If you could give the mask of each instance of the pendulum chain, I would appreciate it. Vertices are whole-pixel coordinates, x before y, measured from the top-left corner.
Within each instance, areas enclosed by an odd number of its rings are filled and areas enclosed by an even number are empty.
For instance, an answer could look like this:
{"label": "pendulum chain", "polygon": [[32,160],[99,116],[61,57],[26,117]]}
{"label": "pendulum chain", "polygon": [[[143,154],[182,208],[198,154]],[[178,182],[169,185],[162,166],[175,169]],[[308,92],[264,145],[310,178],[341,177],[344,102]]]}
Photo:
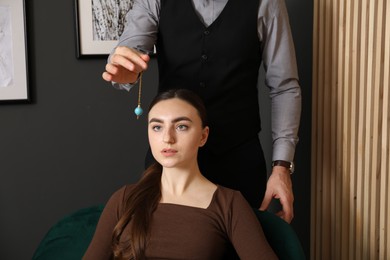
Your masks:
{"label": "pendulum chain", "polygon": [[135,108],[134,113],[136,114],[137,118],[138,120],[139,118],[142,114],[143,113],[143,109],[141,107],[141,100],[142,84],[142,73],[141,71],[139,78],[139,84],[138,101],[138,106]]}

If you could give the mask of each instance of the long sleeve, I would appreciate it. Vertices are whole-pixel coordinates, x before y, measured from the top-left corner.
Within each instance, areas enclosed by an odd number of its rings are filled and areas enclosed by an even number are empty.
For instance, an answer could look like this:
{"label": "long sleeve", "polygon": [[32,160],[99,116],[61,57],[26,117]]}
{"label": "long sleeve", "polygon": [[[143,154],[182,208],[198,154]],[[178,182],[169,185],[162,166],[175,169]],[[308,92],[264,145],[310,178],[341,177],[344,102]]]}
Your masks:
{"label": "long sleeve", "polygon": [[267,260],[278,259],[266,239],[259,221],[255,215],[252,209],[242,195],[237,191],[233,199],[230,209],[230,219],[228,228],[228,235],[237,253],[242,260],[250,259],[269,259]]}
{"label": "long sleeve", "polygon": [[98,223],[92,240],[86,252],[83,257],[83,260],[105,260],[112,259],[112,238],[113,230],[119,219],[119,215],[121,208],[121,203],[124,197],[125,187],[123,187],[112,195],[108,201],[103,211]]}
{"label": "long sleeve", "polygon": [[157,38],[158,27],[160,7],[160,0],[147,0],[145,1],[135,0],[132,9],[128,13],[126,17],[126,22],[125,29],[118,42],[117,46],[135,47],[139,46],[149,51],[153,51],[153,48]]}
{"label": "long sleeve", "polygon": [[289,19],[284,0],[265,0],[260,6],[259,12],[258,27],[259,37],[263,47],[263,62],[266,73],[265,83],[270,89],[272,116],[273,160],[280,160],[293,161],[295,151],[295,147],[298,141],[297,135],[300,121],[301,105],[301,90],[299,84],[298,72],[296,63],[295,50],[290,28]]}

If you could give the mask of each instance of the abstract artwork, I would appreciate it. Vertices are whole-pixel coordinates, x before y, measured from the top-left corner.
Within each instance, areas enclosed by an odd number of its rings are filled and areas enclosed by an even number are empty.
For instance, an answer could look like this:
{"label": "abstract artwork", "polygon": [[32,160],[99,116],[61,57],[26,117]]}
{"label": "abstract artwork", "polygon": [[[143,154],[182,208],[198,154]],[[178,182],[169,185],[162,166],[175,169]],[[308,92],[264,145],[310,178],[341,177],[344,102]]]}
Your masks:
{"label": "abstract artwork", "polygon": [[76,0],[77,34],[77,57],[81,58],[86,56],[93,57],[102,55],[107,56],[115,45],[123,31],[126,21],[126,13],[132,8],[133,0]]}

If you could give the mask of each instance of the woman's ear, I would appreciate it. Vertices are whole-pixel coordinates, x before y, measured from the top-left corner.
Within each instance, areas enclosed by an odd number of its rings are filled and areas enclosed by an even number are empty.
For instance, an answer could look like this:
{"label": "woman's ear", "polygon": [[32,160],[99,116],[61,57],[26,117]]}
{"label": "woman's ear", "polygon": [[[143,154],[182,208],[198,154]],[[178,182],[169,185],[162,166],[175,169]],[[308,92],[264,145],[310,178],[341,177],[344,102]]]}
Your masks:
{"label": "woman's ear", "polygon": [[207,126],[202,129],[202,134],[199,147],[203,147],[206,143],[208,138],[209,132],[209,127]]}

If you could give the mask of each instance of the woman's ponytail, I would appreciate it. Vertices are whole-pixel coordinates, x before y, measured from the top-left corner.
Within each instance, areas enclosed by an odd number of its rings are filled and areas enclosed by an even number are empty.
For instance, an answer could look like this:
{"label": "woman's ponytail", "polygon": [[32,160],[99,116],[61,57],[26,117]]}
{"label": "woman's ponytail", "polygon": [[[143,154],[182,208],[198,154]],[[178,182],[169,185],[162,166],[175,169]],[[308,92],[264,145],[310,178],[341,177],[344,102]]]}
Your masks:
{"label": "woman's ponytail", "polygon": [[[112,242],[113,246],[114,259],[133,259],[140,260],[145,259],[145,250],[148,242],[152,217],[153,213],[161,199],[161,182],[162,166],[156,162],[146,169],[142,177],[130,192],[126,200],[122,215],[114,229]],[[127,225],[129,225],[129,232],[123,232]]]}

